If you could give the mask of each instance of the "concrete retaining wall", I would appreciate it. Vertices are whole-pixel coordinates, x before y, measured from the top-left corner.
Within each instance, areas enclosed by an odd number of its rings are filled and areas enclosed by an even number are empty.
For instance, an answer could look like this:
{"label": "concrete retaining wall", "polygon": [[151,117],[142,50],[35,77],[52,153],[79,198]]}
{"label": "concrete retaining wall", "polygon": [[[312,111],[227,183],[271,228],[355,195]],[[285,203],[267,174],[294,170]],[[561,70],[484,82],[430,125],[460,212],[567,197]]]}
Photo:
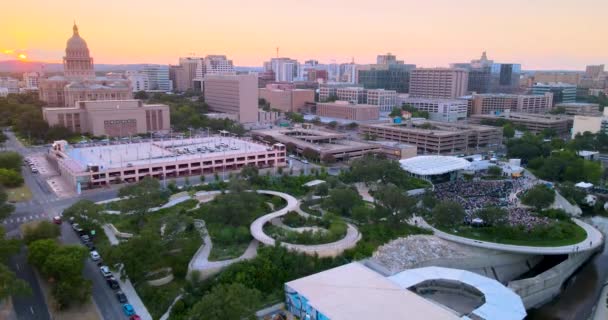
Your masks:
{"label": "concrete retaining wall", "polygon": [[118,231],[116,227],[112,224],[107,224],[110,229],[115,235],[116,237],[121,238],[128,239],[133,237],[133,234],[129,233],[122,232]]}
{"label": "concrete retaining wall", "polygon": [[170,283],[174,278],[173,274],[170,274],[162,278],[147,281],[147,285],[148,284],[151,286],[161,286]]}
{"label": "concrete retaining wall", "polygon": [[594,254],[596,250],[591,250],[568,255],[568,259],[564,261],[552,268],[532,278],[513,281],[509,282],[508,286],[522,298],[524,305],[527,309],[533,308],[541,305],[551,300],[560,293],[563,283],[584,263]]}

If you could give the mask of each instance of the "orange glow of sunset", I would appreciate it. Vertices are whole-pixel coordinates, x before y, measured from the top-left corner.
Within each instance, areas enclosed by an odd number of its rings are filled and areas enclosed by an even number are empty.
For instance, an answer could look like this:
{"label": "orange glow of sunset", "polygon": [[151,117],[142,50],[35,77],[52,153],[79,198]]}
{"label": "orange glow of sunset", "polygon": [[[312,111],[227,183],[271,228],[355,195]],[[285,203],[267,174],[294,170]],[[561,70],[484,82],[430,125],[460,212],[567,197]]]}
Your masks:
{"label": "orange glow of sunset", "polygon": [[377,54],[391,52],[406,62],[424,66],[445,66],[454,62],[465,62],[478,57],[486,50],[489,58],[501,62],[521,63],[525,69],[584,69],[584,65],[608,63],[608,42],[603,40],[608,0],[511,0],[507,1],[489,0],[330,0],[225,0],[219,1],[177,0],[171,1],[109,0],[69,1],[24,0],[4,2],[0,22],[0,38],[4,47],[25,49],[29,60],[61,62],[67,39],[71,36],[73,20],[78,24],[80,33],[87,43],[96,63],[177,63],[178,58],[193,52],[197,55],[225,54],[239,66],[258,66],[276,54],[275,48],[280,46],[280,55],[300,60],[315,59],[323,63],[340,62],[373,63]]}
{"label": "orange glow of sunset", "polygon": [[27,59],[27,55],[25,54],[20,54],[17,56],[20,60],[24,60]]}

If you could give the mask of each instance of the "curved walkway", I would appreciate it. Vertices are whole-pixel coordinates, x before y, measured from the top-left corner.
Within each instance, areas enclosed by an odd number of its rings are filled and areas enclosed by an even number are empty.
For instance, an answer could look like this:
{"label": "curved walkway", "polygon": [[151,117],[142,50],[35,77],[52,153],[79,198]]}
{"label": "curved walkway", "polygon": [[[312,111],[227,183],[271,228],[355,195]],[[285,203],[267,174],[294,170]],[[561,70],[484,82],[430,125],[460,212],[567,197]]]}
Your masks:
{"label": "curved walkway", "polygon": [[[317,254],[320,257],[334,257],[346,250],[354,247],[361,238],[361,235],[355,227],[351,224],[347,222],[347,233],[345,237],[335,242],[325,244],[313,245],[302,245],[286,243],[280,243],[286,248],[311,255]],[[250,226],[250,231],[253,237],[260,242],[266,245],[275,246],[275,240],[266,234],[263,230],[264,225],[274,219],[282,216],[291,211],[303,212],[300,208],[300,203],[296,198],[288,194],[280,192],[267,190],[257,190],[258,193],[271,195],[280,197],[287,201],[287,205],[283,208],[279,210],[256,219]]]}
{"label": "curved walkway", "polygon": [[451,234],[441,231],[431,226],[418,216],[418,221],[427,228],[431,229],[435,235],[443,239],[467,245],[483,248],[508,252],[527,254],[553,255],[568,254],[590,250],[597,250],[603,243],[603,236],[599,230],[588,224],[578,219],[572,219],[575,223],[586,231],[587,235],[586,239],[576,244],[556,247],[526,246],[503,244],[472,239]]}

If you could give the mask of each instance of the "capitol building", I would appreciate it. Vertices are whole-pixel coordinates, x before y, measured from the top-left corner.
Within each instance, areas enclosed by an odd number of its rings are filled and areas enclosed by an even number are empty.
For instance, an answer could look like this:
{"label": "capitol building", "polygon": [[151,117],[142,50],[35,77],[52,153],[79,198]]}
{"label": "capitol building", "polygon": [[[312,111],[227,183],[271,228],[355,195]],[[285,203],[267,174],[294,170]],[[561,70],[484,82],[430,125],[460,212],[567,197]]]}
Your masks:
{"label": "capitol building", "polygon": [[64,76],[52,76],[48,78],[40,79],[39,90],[39,99],[46,102],[48,107],[53,107],[57,108],[66,107],[74,107],[77,101],[112,100],[123,100],[132,99],[132,90],[130,82],[126,79],[110,79],[106,77],[96,77],[94,69],[93,59],[90,55],[86,41],[79,34],[78,26],[74,24],[72,37],[67,41],[66,54],[63,60],[64,72]]}

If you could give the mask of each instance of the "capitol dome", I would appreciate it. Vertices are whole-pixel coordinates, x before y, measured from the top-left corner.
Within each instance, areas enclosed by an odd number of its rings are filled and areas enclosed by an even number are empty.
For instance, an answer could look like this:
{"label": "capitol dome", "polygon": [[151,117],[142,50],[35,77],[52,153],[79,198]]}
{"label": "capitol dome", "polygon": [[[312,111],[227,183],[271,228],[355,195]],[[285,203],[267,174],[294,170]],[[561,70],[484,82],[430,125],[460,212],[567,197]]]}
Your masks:
{"label": "capitol dome", "polygon": [[73,35],[67,42],[66,51],[77,50],[88,50],[88,48],[87,44],[85,40],[79,36],[78,27],[74,23],[73,30]]}

